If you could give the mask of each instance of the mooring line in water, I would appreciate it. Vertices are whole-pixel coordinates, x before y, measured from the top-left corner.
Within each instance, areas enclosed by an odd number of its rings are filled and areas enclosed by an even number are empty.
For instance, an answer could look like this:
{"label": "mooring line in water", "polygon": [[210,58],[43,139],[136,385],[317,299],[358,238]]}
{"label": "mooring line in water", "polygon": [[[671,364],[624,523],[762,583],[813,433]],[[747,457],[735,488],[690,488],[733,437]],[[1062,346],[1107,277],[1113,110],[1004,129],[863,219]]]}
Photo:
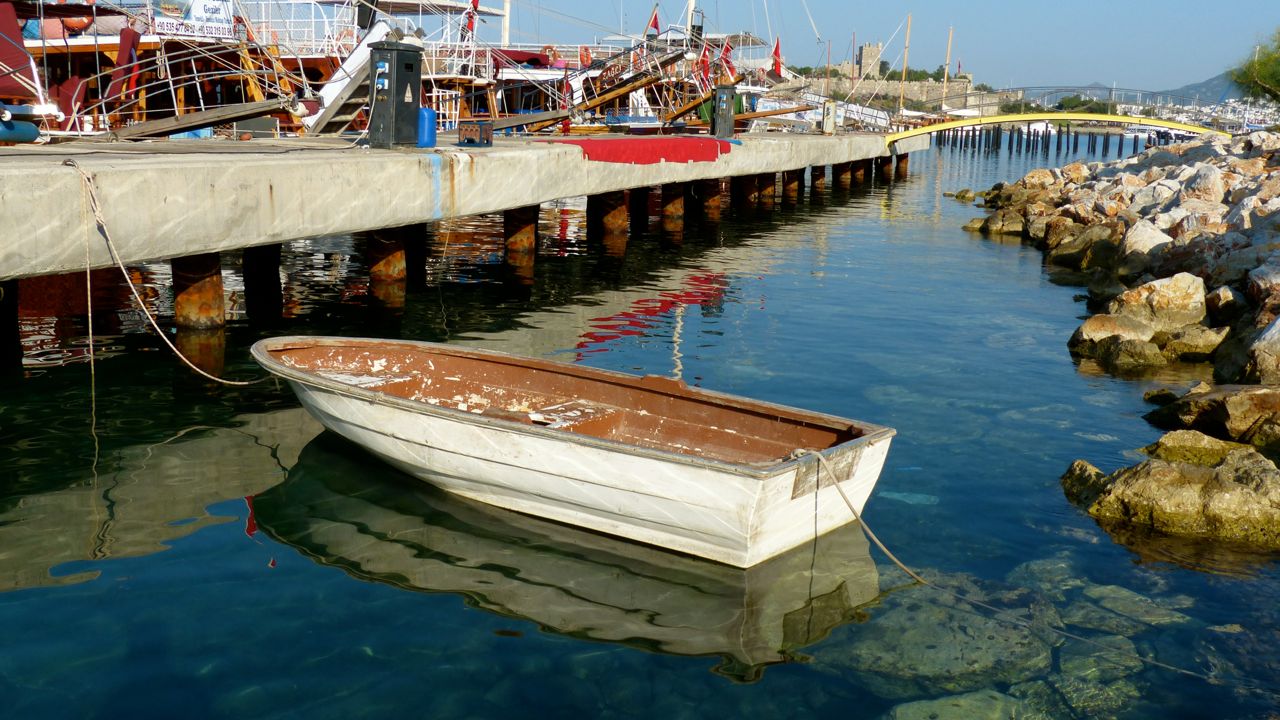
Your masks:
{"label": "mooring line in water", "polygon": [[[223,379],[206,372],[193,363],[171,342],[141,298],[126,269],[119,257],[110,236],[97,194],[95,180],[74,159],[68,158],[63,161],[63,165],[74,168],[80,175],[88,193],[96,225],[113,261],[122,274],[135,301],[146,317],[158,336],[181,361],[198,374],[210,380],[229,386],[247,386],[257,384],[270,378],[269,374],[252,381],[236,381]],[[86,273],[89,265],[88,248],[86,243]]]}
{"label": "mooring line in water", "polygon": [[[1106,658],[1106,654],[1118,651],[1098,641],[1048,624],[1039,624],[1007,616],[1012,610],[999,608],[982,601],[968,597],[957,591],[926,580],[903,563],[877,537],[845,493],[827,460],[820,452],[806,449],[797,449],[792,454],[796,457],[810,455],[815,457],[866,534],[894,564],[917,582],[950,595],[970,605],[990,611],[995,620],[1005,622],[1034,632],[1042,628],[1063,637],[1085,643],[1102,651],[1103,657],[1116,664],[1121,664],[1114,659]],[[1218,678],[1196,671],[1185,669],[1135,652],[1135,656],[1143,663],[1158,668],[1201,680],[1214,685],[1220,685],[1255,691],[1273,697],[1280,693],[1280,687],[1274,687],[1248,682]],[[821,488],[821,483],[816,481],[815,496]]]}

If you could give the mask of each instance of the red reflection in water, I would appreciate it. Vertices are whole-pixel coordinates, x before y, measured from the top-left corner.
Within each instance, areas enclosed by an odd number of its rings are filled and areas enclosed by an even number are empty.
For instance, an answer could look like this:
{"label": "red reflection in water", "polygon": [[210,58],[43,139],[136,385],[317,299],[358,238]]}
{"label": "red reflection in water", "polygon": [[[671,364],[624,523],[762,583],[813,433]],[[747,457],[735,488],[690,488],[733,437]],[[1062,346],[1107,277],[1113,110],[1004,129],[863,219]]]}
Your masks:
{"label": "red reflection in water", "polygon": [[594,318],[589,321],[595,330],[582,334],[582,340],[574,347],[579,350],[578,359],[588,353],[608,352],[609,348],[604,346],[608,342],[629,336],[643,336],[660,324],[654,320],[667,315],[680,306],[703,306],[716,305],[722,302],[729,283],[724,273],[709,273],[690,277],[684,282],[685,288],[681,290],[660,292],[657,297],[639,299],[633,302],[630,309],[606,317]]}

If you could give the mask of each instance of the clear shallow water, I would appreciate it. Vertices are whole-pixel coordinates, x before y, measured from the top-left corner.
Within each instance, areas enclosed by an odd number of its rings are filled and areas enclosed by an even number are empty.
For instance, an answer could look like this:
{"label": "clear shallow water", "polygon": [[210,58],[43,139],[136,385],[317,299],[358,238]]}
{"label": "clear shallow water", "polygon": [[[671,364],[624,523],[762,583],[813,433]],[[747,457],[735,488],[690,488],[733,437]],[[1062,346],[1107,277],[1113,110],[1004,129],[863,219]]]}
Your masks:
{"label": "clear shallow water", "polygon": [[[769,213],[727,213],[723,225],[673,238],[651,229],[620,253],[583,240],[580,204],[545,211],[542,246],[531,275],[501,265],[493,219],[476,219],[439,234],[424,289],[411,290],[401,312],[367,300],[360,241],[342,237],[294,243],[285,250],[286,320],[265,328],[237,314],[226,336],[228,376],[256,375],[244,349],[257,337],[286,332],[382,335],[468,343],[637,372],[679,375],[701,386],[888,424],[899,432],[866,519],[904,561],[993,604],[1070,618],[1072,632],[1122,646],[1111,663],[1089,659],[1097,650],[990,621],[931,589],[912,588],[858,537],[820,545],[749,575],[469,506],[425,491],[319,431],[274,382],[235,390],[209,386],[178,367],[126,308],[94,316],[101,352],[92,397],[82,316],[27,317],[34,358],[25,377],[0,388],[0,620],[7,636],[0,658],[0,711],[6,716],[67,717],[534,716],[876,716],[899,703],[988,688],[1030,699],[1051,716],[1259,717],[1271,706],[1266,697],[1132,663],[1130,650],[1226,680],[1275,685],[1280,664],[1276,617],[1280,577],[1272,557],[1225,555],[1178,543],[1114,539],[1064,500],[1056,478],[1078,456],[1111,470],[1159,435],[1140,418],[1151,381],[1119,380],[1075,367],[1064,345],[1085,311],[1076,289],[1051,283],[1036,251],[962,232],[959,225],[979,212],[940,193],[1015,178],[1046,160],[945,150],[914,155],[910,179]],[[163,266],[147,270],[157,309],[167,308]],[[1196,369],[1164,380],[1189,383]]]}

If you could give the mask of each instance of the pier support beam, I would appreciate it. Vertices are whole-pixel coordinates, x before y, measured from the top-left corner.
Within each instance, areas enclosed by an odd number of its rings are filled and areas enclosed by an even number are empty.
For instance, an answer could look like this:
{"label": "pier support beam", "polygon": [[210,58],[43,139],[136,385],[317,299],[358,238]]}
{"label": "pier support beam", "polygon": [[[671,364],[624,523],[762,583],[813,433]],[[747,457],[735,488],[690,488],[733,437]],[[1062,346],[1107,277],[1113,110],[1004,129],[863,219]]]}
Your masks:
{"label": "pier support beam", "polygon": [[403,241],[399,229],[387,229],[366,234],[366,254],[369,268],[370,294],[388,308],[401,308],[405,305],[406,283],[406,258]]}
{"label": "pier support beam", "polygon": [[403,237],[405,256],[406,284],[409,289],[418,289],[426,286],[426,260],[429,248],[434,241],[434,233],[433,226],[426,223],[422,223],[405,227]]}
{"label": "pier support beam", "polygon": [[632,231],[648,228],[650,216],[650,207],[651,189],[646,186],[629,189],[627,192],[629,221]]}
{"label": "pier support beam", "polygon": [[688,183],[669,183],[661,186],[662,223],[664,231],[677,231],[683,229],[683,224],[685,212],[685,198],[688,188]]}
{"label": "pier support beam", "polygon": [[205,253],[176,258],[171,261],[175,299],[174,304],[175,323],[179,329],[206,330],[225,327],[225,311],[222,278],[219,253]]}
{"label": "pier support beam", "polygon": [[694,187],[694,195],[699,205],[704,220],[711,222],[717,222],[721,220],[723,205],[723,186],[722,179],[699,180]]}
{"label": "pier support beam", "polygon": [[832,165],[832,174],[833,186],[840,189],[846,189],[850,187],[853,177],[853,163],[838,163]]}
{"label": "pier support beam", "polygon": [[281,319],[283,308],[283,294],[280,275],[281,245],[277,243],[244,248],[242,255],[242,266],[245,288],[245,301],[247,316],[252,323],[261,324],[271,324]]}
{"label": "pier support beam", "polygon": [[616,191],[587,196],[587,211],[588,233],[595,234],[602,230],[605,234],[612,233],[626,232],[629,225],[627,197],[625,191]]}
{"label": "pier support beam", "polygon": [[790,170],[782,172],[782,195],[784,203],[791,204],[798,202],[801,193],[803,182],[803,170]]}
{"label": "pier support beam", "polygon": [[504,239],[508,256],[523,253],[533,254],[536,250],[538,231],[537,225],[540,206],[535,205],[505,210],[503,215]]}
{"label": "pier support beam", "polygon": [[810,180],[810,189],[815,193],[819,193],[825,189],[827,181],[827,166],[813,166],[809,168]]}
{"label": "pier support beam", "polygon": [[730,193],[731,205],[736,208],[744,208],[754,206],[758,201],[758,193],[756,175],[736,176],[730,178]]}
{"label": "pier support beam", "polygon": [[18,279],[0,282],[0,372],[5,374],[20,371],[22,367],[22,349],[18,316]]}
{"label": "pier support beam", "polygon": [[909,155],[905,153],[896,156],[894,175],[895,179],[903,179],[908,175],[909,167]]}
{"label": "pier support beam", "polygon": [[174,343],[180,353],[194,365],[205,372],[219,378],[225,369],[226,332],[224,327],[210,329],[200,329],[180,328],[175,335]]}
{"label": "pier support beam", "polygon": [[873,164],[871,160],[867,159],[853,162],[852,177],[853,182],[860,184],[867,182],[871,178],[873,171]]}
{"label": "pier support beam", "polygon": [[892,179],[891,177],[893,162],[892,156],[885,155],[874,159],[875,169],[875,176],[877,181],[887,182]]}
{"label": "pier support beam", "polygon": [[765,173],[757,176],[756,182],[759,195],[759,202],[766,208],[772,209],[775,203],[778,177],[775,173]]}

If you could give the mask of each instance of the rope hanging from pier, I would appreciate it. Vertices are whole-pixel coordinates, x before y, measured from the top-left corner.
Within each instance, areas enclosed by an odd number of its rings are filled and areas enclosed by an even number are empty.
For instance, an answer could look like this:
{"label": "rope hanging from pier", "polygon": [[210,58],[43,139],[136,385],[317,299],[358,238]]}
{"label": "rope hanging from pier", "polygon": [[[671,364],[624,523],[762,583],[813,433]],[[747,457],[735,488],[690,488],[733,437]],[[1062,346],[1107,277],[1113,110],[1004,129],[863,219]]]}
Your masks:
{"label": "rope hanging from pier", "polygon": [[118,254],[110,237],[97,193],[94,178],[73,159],[67,158],[62,164],[77,170],[88,193],[92,210],[97,228],[103,239],[113,262],[121,272],[135,301],[146,317],[157,335],[174,354],[178,358],[193,371],[210,380],[229,386],[247,386],[266,381],[271,376],[265,376],[249,381],[236,381],[223,379],[206,372],[193,363],[171,342],[141,298]]}
{"label": "rope hanging from pier", "polygon": [[[926,580],[903,563],[879,540],[845,493],[825,456],[819,452],[801,448],[792,452],[793,457],[813,456],[817,458],[819,464],[869,538],[900,569],[918,583],[947,594],[976,608],[980,608],[991,613],[993,619],[1011,624],[1033,631],[1043,629],[1063,637],[1085,643],[1100,650],[1104,656],[1116,649],[1093,639],[1050,625],[1021,620],[1010,616],[1008,608],[1002,609],[962,594],[957,591]],[[1241,689],[1252,690],[1276,698],[1280,692],[1280,688],[1250,682],[1228,681],[1195,671],[1183,668],[1138,654],[1139,660],[1147,665],[1201,680],[1213,685],[1225,685]],[[822,486],[818,480],[815,495],[821,490]]]}

